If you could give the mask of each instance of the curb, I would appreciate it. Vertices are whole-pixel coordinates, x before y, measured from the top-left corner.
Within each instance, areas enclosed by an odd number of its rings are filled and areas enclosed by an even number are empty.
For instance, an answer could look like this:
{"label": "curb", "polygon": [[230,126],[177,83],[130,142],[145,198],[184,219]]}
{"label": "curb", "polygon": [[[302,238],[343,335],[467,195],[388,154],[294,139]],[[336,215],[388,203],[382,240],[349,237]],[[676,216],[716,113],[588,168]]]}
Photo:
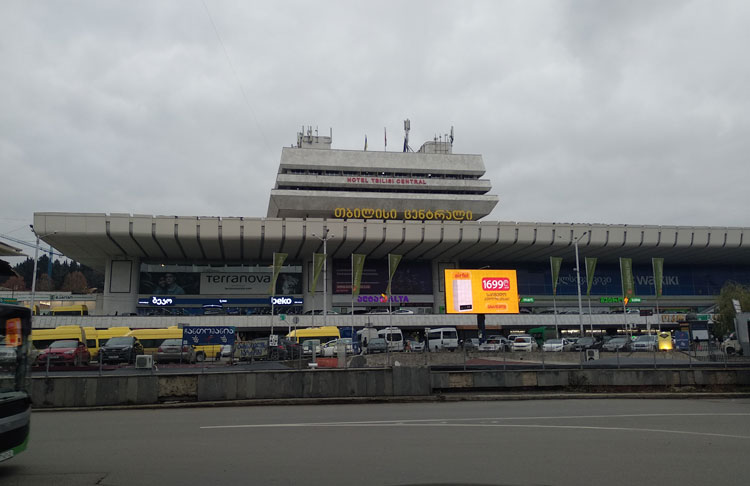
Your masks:
{"label": "curb", "polygon": [[348,404],[395,403],[428,403],[474,401],[495,401],[601,399],[741,399],[750,398],[750,392],[644,392],[622,393],[602,392],[604,393],[545,393],[491,394],[441,394],[424,396],[360,397],[267,399],[214,401],[200,402],[167,402],[155,404],[57,408],[32,408],[33,413],[46,412],[73,412],[96,411],[165,409],[223,407],[282,406]]}

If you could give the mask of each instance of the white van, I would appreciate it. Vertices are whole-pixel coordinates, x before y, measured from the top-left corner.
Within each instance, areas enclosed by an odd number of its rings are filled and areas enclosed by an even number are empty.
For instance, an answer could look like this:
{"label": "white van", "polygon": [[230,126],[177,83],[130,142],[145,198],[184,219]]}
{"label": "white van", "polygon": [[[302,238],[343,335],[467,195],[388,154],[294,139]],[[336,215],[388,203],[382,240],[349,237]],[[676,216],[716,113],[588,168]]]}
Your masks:
{"label": "white van", "polygon": [[445,349],[452,351],[455,351],[458,347],[458,336],[456,328],[452,327],[429,329],[427,332],[427,342],[430,351],[437,351]]}
{"label": "white van", "polygon": [[404,342],[403,335],[400,329],[396,327],[388,327],[378,331],[378,337],[384,338],[386,341],[388,346],[388,350],[397,352],[404,351]]}

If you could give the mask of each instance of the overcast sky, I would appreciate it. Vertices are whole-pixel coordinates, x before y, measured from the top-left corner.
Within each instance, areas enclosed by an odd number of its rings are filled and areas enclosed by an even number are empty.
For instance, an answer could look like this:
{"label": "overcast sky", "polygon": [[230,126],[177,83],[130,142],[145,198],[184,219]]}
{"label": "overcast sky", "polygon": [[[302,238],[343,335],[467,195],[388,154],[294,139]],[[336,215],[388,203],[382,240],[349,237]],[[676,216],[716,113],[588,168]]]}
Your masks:
{"label": "overcast sky", "polygon": [[382,150],[384,127],[393,152],[402,148],[404,118],[411,119],[410,145],[414,148],[455,126],[454,153],[481,154],[500,203],[487,220],[537,222],[723,226],[750,226],[748,191],[750,140],[750,1],[382,1],[373,2],[331,1],[49,1],[0,1],[0,164],[3,182],[0,234],[27,240],[34,211],[265,217],[283,146],[293,144],[302,125],[317,126],[323,135],[333,128],[333,148],[361,150],[367,134],[369,150]]}

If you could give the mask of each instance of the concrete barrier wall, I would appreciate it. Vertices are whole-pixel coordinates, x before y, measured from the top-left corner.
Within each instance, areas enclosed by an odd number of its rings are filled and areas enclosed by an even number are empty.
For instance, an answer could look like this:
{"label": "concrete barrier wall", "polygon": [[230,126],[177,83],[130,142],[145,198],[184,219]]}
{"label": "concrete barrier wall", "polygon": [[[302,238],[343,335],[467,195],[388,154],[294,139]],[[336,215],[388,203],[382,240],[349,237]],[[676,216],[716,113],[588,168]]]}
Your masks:
{"label": "concrete barrier wall", "polygon": [[161,375],[33,377],[32,382],[32,399],[35,408],[64,407],[88,407],[122,405],[140,405],[170,402],[200,402],[251,399],[318,398],[408,396],[425,396],[444,391],[505,390],[522,388],[649,387],[720,386],[750,386],[750,369],[637,370],[633,369],[516,370],[432,371],[426,367],[397,366],[392,368],[297,370]]}
{"label": "concrete barrier wall", "polygon": [[393,369],[332,369],[161,375],[65,377],[35,377],[32,381],[32,398],[35,408],[54,407],[88,407],[97,406],[153,404],[163,402],[196,401],[212,401],[250,399],[317,398],[346,397],[372,397],[402,395],[414,396],[431,394],[429,369],[425,367],[417,368],[397,367]]}
{"label": "concrete barrier wall", "polygon": [[32,400],[34,408],[53,407],[84,407],[114,405],[133,405],[159,403],[159,378],[155,376],[144,376],[72,377],[32,378]]}
{"label": "concrete barrier wall", "polygon": [[[525,362],[557,364],[579,364],[586,359],[580,352],[574,352],[554,353],[537,351],[533,352],[486,352],[458,350],[454,352],[445,351],[428,353],[418,352],[381,353],[349,358],[350,364],[354,358],[364,359],[366,366],[384,366],[388,363],[392,364],[397,363],[404,367],[435,365],[460,365],[475,360],[483,360],[492,361],[497,364]],[[687,354],[679,351],[660,351],[655,354],[650,352],[643,352],[621,353],[620,357],[636,357],[655,361],[661,366],[663,362],[676,360],[688,362],[689,358]],[[600,358],[617,358],[617,353],[607,352],[602,352]]]}
{"label": "concrete barrier wall", "polygon": [[435,372],[431,372],[431,387],[433,391],[462,391],[513,388],[588,387],[673,387],[698,386],[750,386],[750,370],[708,370],[704,369],[682,370],[659,369],[661,370],[614,369],[576,370],[496,370]]}

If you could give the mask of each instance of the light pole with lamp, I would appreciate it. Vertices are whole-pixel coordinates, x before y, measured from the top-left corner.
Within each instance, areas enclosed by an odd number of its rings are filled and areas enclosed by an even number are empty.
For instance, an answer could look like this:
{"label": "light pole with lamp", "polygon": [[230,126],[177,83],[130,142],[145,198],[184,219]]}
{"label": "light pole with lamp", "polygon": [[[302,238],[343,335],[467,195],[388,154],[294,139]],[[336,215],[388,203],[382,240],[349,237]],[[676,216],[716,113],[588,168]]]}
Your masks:
{"label": "light pole with lamp", "polygon": [[311,235],[316,238],[317,238],[323,242],[323,254],[324,256],[323,269],[324,285],[323,283],[324,291],[323,316],[323,325],[326,326],[327,304],[327,241],[334,238],[334,235],[329,235],[329,228],[324,228],[323,236],[318,236],[314,233]]}
{"label": "light pole with lamp", "polygon": [[578,237],[574,239],[575,254],[576,260],[577,289],[578,302],[579,312],[580,336],[583,337],[584,335],[584,328],[582,316],[582,307],[581,284],[580,277],[579,258],[578,243],[580,239],[584,236],[590,232],[587,230]]}
{"label": "light pole with lamp", "polygon": [[36,233],[32,225],[30,225],[31,229],[34,233],[36,237],[35,252],[32,279],[31,299],[30,306],[32,317],[32,328],[33,326],[33,317],[35,314],[35,292],[37,275],[38,257],[40,238],[56,234],[56,232],[51,232],[46,234],[40,235]]}

